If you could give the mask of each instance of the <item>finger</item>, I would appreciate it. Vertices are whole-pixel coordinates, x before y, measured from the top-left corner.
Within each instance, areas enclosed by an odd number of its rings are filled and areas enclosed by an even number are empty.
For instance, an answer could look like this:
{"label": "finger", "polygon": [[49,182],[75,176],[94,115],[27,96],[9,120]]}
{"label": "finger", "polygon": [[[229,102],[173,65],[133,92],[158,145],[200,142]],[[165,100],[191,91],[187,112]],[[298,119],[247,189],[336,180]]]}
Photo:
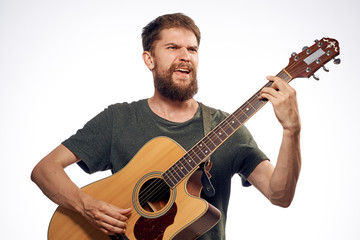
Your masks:
{"label": "finger", "polygon": [[106,209],[105,213],[111,217],[124,222],[127,221],[128,217],[127,215],[129,215],[131,213],[132,209],[130,208],[124,209],[118,208],[115,206],[109,204],[109,208]]}
{"label": "finger", "polygon": [[279,93],[274,89],[269,87],[265,87],[260,91],[260,94],[259,98],[262,99],[267,99],[271,101],[276,98],[277,98]]}
{"label": "finger", "polygon": [[103,224],[103,226],[98,228],[100,229],[100,230],[106,234],[109,235],[122,234],[126,232],[126,228],[121,228],[115,227],[111,225],[107,224]]}
{"label": "finger", "polygon": [[131,213],[132,209],[133,208],[129,208],[125,209],[120,209],[120,213],[123,215],[129,215]]}
{"label": "finger", "polygon": [[275,76],[267,76],[267,79],[273,83],[271,87],[279,91],[292,91],[293,89],[286,80],[282,79],[282,78]]}
{"label": "finger", "polygon": [[104,218],[98,221],[97,220],[98,228],[104,232],[109,235],[111,235],[115,233],[125,233],[127,227],[127,223],[125,222],[123,222],[108,216],[105,216]]}

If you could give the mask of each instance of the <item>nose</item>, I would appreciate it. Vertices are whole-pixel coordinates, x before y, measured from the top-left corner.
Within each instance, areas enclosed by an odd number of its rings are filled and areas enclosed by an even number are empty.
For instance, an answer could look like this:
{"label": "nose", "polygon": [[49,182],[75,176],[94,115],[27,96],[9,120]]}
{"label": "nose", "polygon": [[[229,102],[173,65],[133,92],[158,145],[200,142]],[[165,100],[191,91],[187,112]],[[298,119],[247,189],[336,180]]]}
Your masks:
{"label": "nose", "polygon": [[181,49],[180,47],[180,52],[179,57],[181,61],[185,61],[186,62],[190,61],[190,55],[187,48],[186,47],[182,47]]}

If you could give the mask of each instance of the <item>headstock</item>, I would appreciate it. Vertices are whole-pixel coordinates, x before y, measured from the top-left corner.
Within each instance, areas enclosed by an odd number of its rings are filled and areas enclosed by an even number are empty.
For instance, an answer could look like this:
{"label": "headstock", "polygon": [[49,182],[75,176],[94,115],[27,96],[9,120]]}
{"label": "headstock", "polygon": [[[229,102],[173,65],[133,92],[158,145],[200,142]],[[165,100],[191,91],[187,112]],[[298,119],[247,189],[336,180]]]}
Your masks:
{"label": "headstock", "polygon": [[323,66],[329,61],[333,59],[335,64],[339,64],[341,59],[335,59],[335,57],[339,55],[340,49],[338,41],[334,39],[330,38],[322,38],[320,41],[316,40],[314,44],[310,47],[304,47],[302,52],[298,53],[299,54],[293,53],[290,58],[288,66],[284,70],[290,75],[292,79],[300,77],[308,77],[313,76],[316,80],[320,80],[314,74],[318,69],[322,67],[325,71],[329,71]]}

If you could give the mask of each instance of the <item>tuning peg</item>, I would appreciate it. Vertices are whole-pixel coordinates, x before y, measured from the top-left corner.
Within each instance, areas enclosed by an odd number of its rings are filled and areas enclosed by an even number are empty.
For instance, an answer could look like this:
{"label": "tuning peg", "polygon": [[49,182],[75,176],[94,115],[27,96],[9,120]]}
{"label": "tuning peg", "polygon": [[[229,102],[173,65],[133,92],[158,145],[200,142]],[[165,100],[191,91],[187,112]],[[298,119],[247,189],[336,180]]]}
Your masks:
{"label": "tuning peg", "polygon": [[302,49],[303,52],[305,50],[308,49],[308,46],[304,46]]}
{"label": "tuning peg", "polygon": [[328,70],[324,65],[322,67],[325,72],[329,72],[329,68]]}
{"label": "tuning peg", "polygon": [[314,74],[312,75],[315,80],[319,81],[321,79],[319,77]]}
{"label": "tuning peg", "polygon": [[340,64],[341,63],[341,59],[337,58],[335,59],[334,60],[334,64]]}

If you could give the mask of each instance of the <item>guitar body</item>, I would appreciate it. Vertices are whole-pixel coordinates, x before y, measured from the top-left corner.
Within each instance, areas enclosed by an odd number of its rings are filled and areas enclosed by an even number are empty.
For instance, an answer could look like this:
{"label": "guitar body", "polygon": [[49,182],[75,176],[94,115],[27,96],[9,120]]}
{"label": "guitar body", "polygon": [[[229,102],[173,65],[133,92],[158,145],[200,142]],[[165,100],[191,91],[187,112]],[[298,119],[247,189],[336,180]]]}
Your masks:
{"label": "guitar body", "polygon": [[[161,174],[168,169],[186,153],[177,143],[167,137],[158,137],[148,142],[123,169],[111,176],[86,186],[82,190],[92,196],[107,202],[120,208],[133,208],[127,223],[127,232],[123,235],[109,236],[96,229],[79,214],[61,207],[57,209],[52,218],[49,226],[48,235],[49,240],[71,239],[78,240],[133,239],[139,240],[168,239],[195,239],[207,231],[219,221],[221,216],[220,211],[204,200],[200,198],[201,186],[200,176],[203,172],[195,171],[182,181],[172,190],[162,179]],[[159,197],[147,196],[149,189]]]}

